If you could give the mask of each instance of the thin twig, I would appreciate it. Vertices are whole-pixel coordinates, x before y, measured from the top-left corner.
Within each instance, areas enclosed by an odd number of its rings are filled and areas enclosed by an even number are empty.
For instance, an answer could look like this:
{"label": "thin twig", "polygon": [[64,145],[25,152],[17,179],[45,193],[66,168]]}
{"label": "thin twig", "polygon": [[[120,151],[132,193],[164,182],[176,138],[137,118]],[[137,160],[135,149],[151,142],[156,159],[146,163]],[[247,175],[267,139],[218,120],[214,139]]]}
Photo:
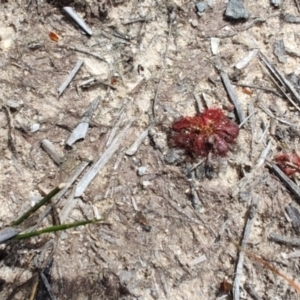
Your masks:
{"label": "thin twig", "polygon": [[272,232],[269,236],[269,239],[272,241],[289,246],[300,247],[300,239],[296,237],[289,237],[283,236],[273,233]]}
{"label": "thin twig", "polygon": [[75,196],[76,197],[78,197],[82,195],[90,183],[98,173],[106,164],[111,157],[117,150],[127,133],[132,124],[135,120],[135,118],[132,118],[121,132],[116,136],[114,140],[101,156],[93,165],[90,169],[83,177],[79,182],[76,189]]}
{"label": "thin twig", "polygon": [[[241,243],[241,247],[245,247],[249,237],[254,220],[255,215],[257,211],[258,201],[259,203],[259,199],[256,195],[252,198],[252,202],[248,212],[247,220],[243,235],[243,238]],[[236,300],[240,300],[240,281],[243,269],[244,257],[244,253],[240,251],[239,253],[238,260],[236,267],[235,278],[233,285],[233,299]]]}
{"label": "thin twig", "polygon": [[68,76],[58,89],[58,98],[60,97],[70,83],[73,79],[81,67],[83,63],[83,60],[79,60]]}
{"label": "thin twig", "polygon": [[231,84],[231,83],[227,74],[225,71],[221,70],[220,74],[221,76],[222,81],[230,99],[234,105],[236,110],[239,121],[239,123],[241,123],[243,122],[245,118],[243,112],[241,108],[241,105]]}
{"label": "thin twig", "polygon": [[137,138],[134,142],[128,149],[125,153],[126,153],[126,155],[130,156],[134,155],[143,141],[148,135],[150,129],[154,126],[154,122],[152,122],[147,128],[147,129],[142,132]]}
{"label": "thin twig", "polygon": [[269,154],[271,147],[272,144],[270,140],[267,145],[263,151],[262,151],[260,156],[255,167],[256,167],[256,169],[260,168],[265,162],[267,158],[267,157]]}
{"label": "thin twig", "polygon": [[51,300],[56,300],[56,299],[55,295],[54,295],[51,287],[47,278],[46,277],[43,272],[40,272],[40,276],[49,295]]}
{"label": "thin twig", "polygon": [[255,111],[253,111],[249,116],[244,119],[244,121],[239,124],[239,128],[242,128],[245,123],[257,112]]}
{"label": "thin twig", "polygon": [[296,127],[297,126],[291,123],[281,119],[277,117],[272,113],[271,112],[264,104],[262,101],[259,101],[259,105],[263,110],[266,114],[272,118],[276,119],[277,121],[290,126]]}
{"label": "thin twig", "polygon": [[139,22],[145,23],[143,22],[149,22],[153,20],[153,18],[137,18],[139,19],[135,19],[127,21],[122,23],[124,25],[128,25]]}
{"label": "thin twig", "polygon": [[300,190],[298,186],[289,178],[285,175],[285,174],[277,165],[270,163],[268,163],[268,166],[272,169],[275,174],[286,186],[295,197],[295,198],[299,205],[300,203]]}
{"label": "thin twig", "polygon": [[243,87],[251,88],[261,90],[268,92],[270,92],[278,96],[278,97],[282,97],[282,95],[275,90],[271,88],[264,87],[253,85],[248,84],[232,83],[232,84],[236,86]]}
{"label": "thin twig", "polygon": [[[259,52],[259,56],[266,66],[271,75],[272,75],[273,81],[278,87],[290,102],[300,111],[300,109],[298,105],[291,99],[283,89],[281,86],[283,86],[284,86],[289,93],[294,96],[294,97],[300,104],[300,96],[289,81],[270,63],[266,56],[263,55],[262,52]],[[263,69],[265,69],[262,65],[263,64],[259,64],[261,65]],[[278,83],[278,81],[282,85],[280,86]]]}

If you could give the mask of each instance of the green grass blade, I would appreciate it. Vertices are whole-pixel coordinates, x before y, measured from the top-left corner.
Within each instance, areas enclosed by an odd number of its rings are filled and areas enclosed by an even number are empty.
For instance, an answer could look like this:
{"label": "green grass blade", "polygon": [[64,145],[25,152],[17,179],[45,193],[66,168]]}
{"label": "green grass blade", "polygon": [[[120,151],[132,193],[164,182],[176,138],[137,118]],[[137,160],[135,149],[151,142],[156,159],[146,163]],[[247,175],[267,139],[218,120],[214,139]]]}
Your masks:
{"label": "green grass blade", "polygon": [[15,221],[11,223],[11,226],[15,226],[20,224],[26,219],[34,212],[40,208],[42,206],[48,203],[51,199],[54,196],[65,186],[64,184],[60,184],[59,186],[55,188],[40,201],[35,205],[31,208],[19,218]]}
{"label": "green grass blade", "polygon": [[56,232],[57,231],[66,230],[71,228],[80,226],[92,223],[103,221],[103,219],[94,219],[90,220],[82,221],[66,224],[57,225],[49,227],[48,227],[44,229],[36,231],[26,233],[17,235],[12,239],[14,240],[20,240],[25,239],[36,236],[46,233]]}

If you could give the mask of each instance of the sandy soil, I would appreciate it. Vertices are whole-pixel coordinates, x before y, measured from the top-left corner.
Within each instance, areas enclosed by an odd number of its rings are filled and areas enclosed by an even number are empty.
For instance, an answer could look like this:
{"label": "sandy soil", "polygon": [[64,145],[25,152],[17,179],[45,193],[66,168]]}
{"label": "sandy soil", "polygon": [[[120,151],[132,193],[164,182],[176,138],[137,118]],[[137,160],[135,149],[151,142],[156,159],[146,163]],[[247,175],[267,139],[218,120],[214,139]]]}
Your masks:
{"label": "sandy soil", "polygon": [[[1,1],[0,32],[1,73],[0,146],[0,229],[9,224],[60,183],[67,182],[73,172],[85,162],[95,162],[109,146],[111,140],[135,117],[133,124],[122,138],[118,148],[81,196],[73,200],[72,193],[78,179],[55,206],[54,214],[60,214],[66,204],[75,203],[65,223],[107,216],[104,224],[93,224],[55,234],[47,234],[24,241],[0,246],[0,299],[7,299],[51,299],[42,282],[41,271],[48,279],[54,296],[58,299],[232,299],[231,285],[235,279],[239,252],[234,243],[241,243],[246,222],[253,218],[253,223],[245,248],[258,255],[292,278],[299,278],[299,253],[296,246],[270,241],[270,234],[296,238],[299,232],[286,211],[287,206],[298,207],[294,198],[278,178],[263,164],[258,168],[259,157],[269,143],[268,161],[282,151],[297,151],[299,135],[299,112],[280,92],[260,65],[258,55],[244,68],[239,70],[234,66],[254,49],[258,49],[285,75],[293,73],[299,75],[299,25],[286,23],[282,16],[288,13],[298,15],[294,0],[285,1],[279,9],[272,7],[269,0],[244,2],[251,18],[243,22],[230,22],[224,18],[225,1],[213,0],[201,18],[195,13],[195,3],[188,1],[95,1],[18,1]],[[203,158],[192,159],[168,146],[168,138],[172,122],[181,116],[195,115],[198,108],[194,97],[199,97],[200,109],[219,107],[234,121],[238,122],[234,107],[223,86],[217,66],[220,60],[231,81],[245,117],[256,111],[241,130],[236,144],[226,158],[212,157],[212,180],[205,177],[202,164],[191,177],[186,174],[188,169],[200,162]],[[240,299],[300,299],[295,289],[251,257],[245,255],[240,284]],[[98,95],[102,100],[94,112],[86,138],[67,148],[65,143],[91,103]],[[62,5],[71,5],[93,30],[93,36],[87,37],[62,11]],[[57,98],[57,90],[80,58],[85,62],[61,97]],[[58,166],[40,145],[43,138],[50,140],[63,160]],[[156,121],[135,153],[130,156],[125,153],[152,121],[154,110]],[[278,58],[274,53],[274,43],[282,40],[287,51]],[[82,88],[80,83],[92,77],[103,82],[88,88]],[[211,38],[220,38],[216,55],[212,54]],[[55,218],[48,215],[38,227],[50,226]],[[230,290],[221,292],[220,285],[226,279]],[[49,38],[50,31],[59,35],[58,43]],[[248,212],[252,202],[256,201],[254,217]],[[29,220],[32,225],[39,219],[40,211]],[[245,88],[238,83],[272,89]],[[98,5],[108,12],[99,16]],[[176,163],[169,163],[171,155]],[[89,164],[80,176],[89,170]],[[40,126],[37,132],[31,129]]]}

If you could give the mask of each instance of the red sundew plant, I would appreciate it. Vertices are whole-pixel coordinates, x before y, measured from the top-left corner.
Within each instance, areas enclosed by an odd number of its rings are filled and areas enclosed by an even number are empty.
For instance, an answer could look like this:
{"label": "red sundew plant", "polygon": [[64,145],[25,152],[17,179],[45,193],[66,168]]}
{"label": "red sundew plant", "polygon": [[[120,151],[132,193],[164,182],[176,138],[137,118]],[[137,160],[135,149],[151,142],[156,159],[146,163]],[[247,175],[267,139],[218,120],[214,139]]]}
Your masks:
{"label": "red sundew plant", "polygon": [[219,109],[206,109],[205,111],[193,117],[185,117],[173,123],[172,128],[173,132],[172,139],[174,146],[184,149],[189,153],[191,153],[205,157],[210,153],[222,156],[225,156],[229,150],[229,145],[235,143],[239,130],[238,126],[225,116],[223,112]]}
{"label": "red sundew plant", "polygon": [[296,173],[296,172],[300,172],[300,157],[294,152],[290,153],[282,153],[277,155],[274,159],[279,168],[287,175],[290,176]]}

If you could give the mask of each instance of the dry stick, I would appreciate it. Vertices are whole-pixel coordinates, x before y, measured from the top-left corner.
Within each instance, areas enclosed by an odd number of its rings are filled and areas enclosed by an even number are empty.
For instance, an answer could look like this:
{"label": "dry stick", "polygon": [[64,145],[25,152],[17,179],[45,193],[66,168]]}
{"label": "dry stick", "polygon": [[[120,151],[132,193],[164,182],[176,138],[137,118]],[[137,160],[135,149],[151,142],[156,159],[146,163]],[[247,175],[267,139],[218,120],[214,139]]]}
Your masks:
{"label": "dry stick", "polygon": [[298,106],[295,103],[283,90],[276,81],[276,80],[280,82],[282,86],[283,86],[293,95],[296,100],[300,103],[300,96],[289,81],[274,67],[264,55],[260,52],[259,55],[261,59],[264,63],[269,71],[273,77],[273,78],[277,85],[291,103],[299,110],[300,110]]}
{"label": "dry stick", "polygon": [[196,101],[197,107],[198,114],[199,113],[201,113],[202,109],[202,107],[200,99],[198,95],[194,92],[193,95]]}
{"label": "dry stick", "polygon": [[273,89],[259,86],[247,84],[233,83],[232,84],[236,86],[243,87],[251,88],[261,90],[268,92],[270,92],[278,96],[279,97],[283,96],[275,90]]}
{"label": "dry stick", "polygon": [[0,244],[3,243],[4,243],[21,232],[22,230],[17,229],[12,227],[7,227],[0,230]]}
{"label": "dry stick", "polygon": [[[241,247],[244,248],[250,235],[251,230],[254,220],[255,215],[257,211],[257,208],[259,199],[256,195],[252,198],[252,202],[248,212],[248,216],[246,224],[244,231],[243,238],[241,243]],[[238,261],[236,266],[235,279],[233,285],[233,299],[235,300],[239,300],[240,298],[240,279],[242,274],[243,268],[244,258],[244,254],[243,252],[239,252]]]}
{"label": "dry stick", "polygon": [[297,202],[300,204],[300,190],[298,186],[290,179],[286,176],[284,172],[277,166],[274,164],[268,163],[268,166],[272,169],[275,174],[286,186],[294,195]]}
{"label": "dry stick", "polygon": [[259,256],[255,254],[250,251],[245,249],[240,246],[235,242],[233,242],[234,245],[241,251],[242,251],[248,256],[261,264],[266,268],[273,272],[275,274],[281,277],[287,281],[290,285],[291,286],[295,288],[298,293],[300,293],[300,285],[296,282],[288,277],[281,271],[273,266],[269,263]]}
{"label": "dry stick", "polygon": [[188,170],[187,174],[189,174],[194,170],[200,166],[206,159],[207,158],[205,158],[201,160],[197,163],[189,170]]}
{"label": "dry stick", "polygon": [[242,128],[245,123],[257,112],[255,111],[253,111],[249,116],[245,118],[243,122],[240,123],[238,127],[241,128]]}
{"label": "dry stick", "polygon": [[222,70],[221,71],[220,73],[222,81],[230,99],[234,105],[236,110],[239,121],[239,123],[241,123],[243,122],[245,118],[241,108],[241,105],[230,82],[229,78],[227,74],[227,73]]}
{"label": "dry stick", "polygon": [[113,89],[114,90],[118,89],[117,88],[117,87],[102,80],[95,78],[91,78],[86,80],[80,84],[79,83],[79,87],[84,88],[88,88],[92,86],[94,87],[99,85],[103,85]]}
{"label": "dry stick", "polygon": [[130,103],[131,99],[130,99],[126,97],[124,102],[118,114],[118,115],[115,120],[115,123],[108,137],[106,144],[106,148],[111,144],[116,134],[116,133],[120,126],[123,120],[122,117],[124,113],[124,111],[128,104]]}
{"label": "dry stick", "polygon": [[137,138],[134,142],[128,149],[125,153],[126,153],[126,155],[130,156],[134,155],[143,141],[148,135],[149,131],[154,125],[156,123],[152,122],[145,131],[142,132]]}
{"label": "dry stick", "polygon": [[72,18],[75,23],[80,26],[81,29],[85,31],[88,35],[92,35],[92,31],[91,29],[85,22],[77,13],[72,7],[64,7],[63,10],[68,16]]}
{"label": "dry stick", "polygon": [[60,97],[70,83],[73,79],[81,67],[83,63],[83,60],[79,60],[76,64],[75,66],[68,76],[58,89],[58,98]]}
{"label": "dry stick", "polygon": [[47,139],[43,139],[41,143],[42,148],[45,150],[55,163],[55,164],[60,165],[63,161],[63,157],[57,150],[52,143],[52,142]]}
{"label": "dry stick", "polygon": [[139,22],[149,22],[153,20],[153,18],[140,18],[138,19],[130,20],[126,22],[121,23],[124,25],[128,25]]}
{"label": "dry stick", "polygon": [[48,280],[44,274],[43,272],[44,271],[40,272],[40,276],[44,284],[44,285],[46,288],[51,300],[56,300],[56,298],[52,291],[52,289],[50,285]]}
{"label": "dry stick", "polygon": [[300,239],[295,237],[287,237],[283,236],[273,233],[272,232],[269,236],[269,239],[272,241],[283,244],[289,246],[291,246],[300,247]]}
{"label": "dry stick", "polygon": [[299,235],[300,227],[300,214],[297,208],[295,207],[291,204],[289,204],[289,205],[285,207],[285,211],[286,211],[288,215],[291,220],[292,226],[295,232]]}
{"label": "dry stick", "polygon": [[[277,82],[268,72],[264,66],[260,63],[259,64],[261,67],[269,77],[272,81],[282,93],[286,98],[287,99],[288,99],[297,110],[300,111],[300,109],[297,105],[288,95],[284,90]],[[282,85],[284,85],[283,83]]]}
{"label": "dry stick", "polygon": [[78,199],[76,198],[74,198],[75,192],[76,187],[74,187],[71,193],[68,198],[65,202],[65,204],[61,211],[60,210],[59,217],[61,224],[65,222],[67,219],[69,214],[76,205]]}
{"label": "dry stick", "polygon": [[116,137],[114,140],[101,156],[98,161],[96,161],[90,169],[83,177],[79,182],[76,188],[75,197],[79,197],[83,194],[87,187],[94,178],[98,173],[106,164],[111,157],[117,150],[127,133],[132,124],[135,120],[135,118],[132,118],[125,127]]}
{"label": "dry stick", "polygon": [[272,118],[277,120],[277,121],[287,125],[296,127],[297,126],[291,123],[281,119],[275,116],[259,99],[259,105],[262,110],[269,116]]}
{"label": "dry stick", "polygon": [[270,151],[272,143],[271,142],[270,140],[267,145],[263,151],[262,151],[260,156],[255,167],[257,169],[261,167],[265,162]]}

